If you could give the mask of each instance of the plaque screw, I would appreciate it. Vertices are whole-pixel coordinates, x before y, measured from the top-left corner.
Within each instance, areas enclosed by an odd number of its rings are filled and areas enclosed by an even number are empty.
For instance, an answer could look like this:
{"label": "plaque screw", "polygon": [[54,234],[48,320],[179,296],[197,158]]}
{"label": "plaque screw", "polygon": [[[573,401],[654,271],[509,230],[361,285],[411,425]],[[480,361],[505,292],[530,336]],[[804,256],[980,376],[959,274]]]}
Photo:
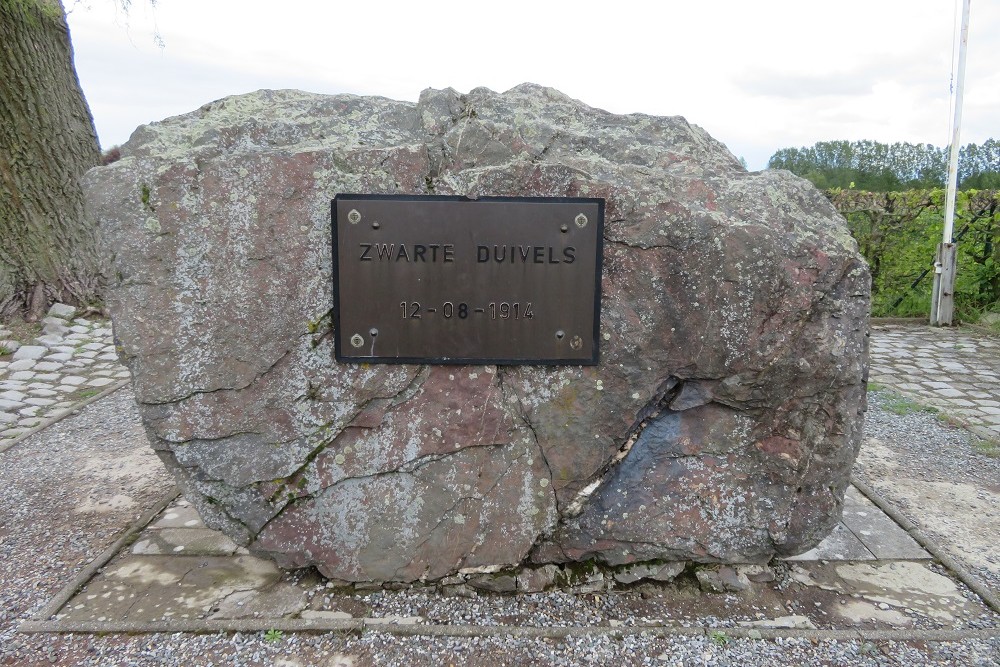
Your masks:
{"label": "plaque screw", "polygon": [[372,338],[377,337],[377,336],[379,332],[377,328],[371,328],[369,332],[370,336],[374,337]]}
{"label": "plaque screw", "polygon": [[570,342],[570,347],[574,350],[580,350],[583,345],[583,339],[579,336],[574,336]]}
{"label": "plaque screw", "polygon": [[586,226],[588,222],[587,216],[581,213],[576,216],[574,220],[576,225],[580,228],[582,228]]}
{"label": "plaque screw", "polygon": [[348,218],[349,222],[353,224],[357,224],[361,219],[361,215],[356,209],[352,209],[348,214]]}
{"label": "plaque screw", "polygon": [[372,223],[372,228],[377,230],[378,229],[380,228],[380,223],[377,221],[376,221]]}
{"label": "plaque screw", "polygon": [[560,231],[563,233],[567,233],[569,228],[568,229],[568,225],[564,224],[563,223],[560,227]]}
{"label": "plaque screw", "polygon": [[560,340],[564,338],[565,334],[563,330],[559,330],[555,333],[555,337]]}
{"label": "plaque screw", "polygon": [[351,337],[350,341],[352,346],[356,348],[362,347],[364,343],[363,337],[359,334],[356,334]]}

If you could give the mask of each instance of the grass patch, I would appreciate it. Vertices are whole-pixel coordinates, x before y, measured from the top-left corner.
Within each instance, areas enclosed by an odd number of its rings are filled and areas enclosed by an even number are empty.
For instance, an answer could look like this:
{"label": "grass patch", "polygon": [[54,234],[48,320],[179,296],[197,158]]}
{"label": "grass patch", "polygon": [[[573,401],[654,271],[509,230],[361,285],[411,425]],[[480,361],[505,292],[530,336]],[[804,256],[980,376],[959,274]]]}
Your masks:
{"label": "grass patch", "polygon": [[42,323],[38,322],[29,323],[19,318],[15,318],[10,321],[5,323],[0,323],[0,327],[7,329],[11,332],[10,338],[19,342],[23,345],[28,344],[38,336],[40,335],[43,327]]}
{"label": "grass patch", "polygon": [[931,298],[928,290],[926,294],[909,292],[905,295],[900,303],[894,309],[890,307],[895,301],[898,295],[888,293],[873,295],[872,300],[872,316],[879,317],[922,318],[927,318],[930,311]]}
{"label": "grass patch", "polygon": [[719,646],[724,646],[729,643],[730,639],[725,632],[720,630],[716,630],[709,633],[708,637],[711,642]]}
{"label": "grass patch", "polygon": [[80,391],[75,395],[80,399],[84,399],[92,397],[101,392],[97,389],[85,389]]}
{"label": "grass patch", "polygon": [[976,439],[972,444],[973,450],[982,455],[992,458],[1000,458],[1000,440],[994,439]]}
{"label": "grass patch", "polygon": [[887,395],[882,405],[886,410],[894,414],[902,416],[923,412],[935,414],[939,412],[937,408],[929,407],[903,396],[896,394]]}
{"label": "grass patch", "polygon": [[886,387],[880,383],[874,382],[867,382],[867,391],[883,391]]}
{"label": "grass patch", "polygon": [[959,418],[949,414],[935,410],[935,415],[938,420],[947,425],[956,428],[965,428],[964,422]]}

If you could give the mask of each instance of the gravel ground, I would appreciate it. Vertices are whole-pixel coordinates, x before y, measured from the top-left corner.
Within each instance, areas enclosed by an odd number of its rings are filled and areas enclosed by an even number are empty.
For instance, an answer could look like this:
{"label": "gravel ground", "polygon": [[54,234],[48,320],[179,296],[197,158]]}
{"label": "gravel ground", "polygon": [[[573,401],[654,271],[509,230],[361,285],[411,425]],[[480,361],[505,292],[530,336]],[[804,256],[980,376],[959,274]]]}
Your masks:
{"label": "gravel ground", "polygon": [[[1000,532],[1000,459],[977,452],[976,445],[982,441],[965,429],[947,424],[943,413],[917,409],[905,402],[900,403],[898,395],[888,391],[869,392],[869,409],[865,426],[866,436],[877,441],[886,451],[869,441],[862,449],[855,471],[857,477],[867,483],[993,591],[1000,593],[1000,551],[995,546]],[[961,492],[951,498],[950,508],[918,503],[911,490],[923,486],[928,494],[931,489],[950,486]],[[888,404],[904,414],[895,414],[885,409]]]}
{"label": "gravel ground", "polygon": [[[348,635],[341,633],[271,633],[269,642],[264,634],[22,635],[15,628],[48,602],[83,566],[109,546],[125,527],[171,488],[171,480],[148,447],[127,387],[0,454],[0,609],[0,665],[173,666],[242,665],[348,667],[374,665],[427,666],[586,665],[754,666],[793,665],[969,665],[1000,666],[1000,638],[959,642],[886,642],[728,639],[724,637],[659,638],[639,635],[578,637],[563,640],[502,637],[459,638],[401,637],[373,631]],[[925,474],[996,486],[997,462],[972,452],[961,433],[924,414],[896,416],[882,410],[876,396],[868,422],[884,445],[911,457]],[[502,616],[509,597],[468,599],[465,610],[455,606],[455,614]],[[559,593],[539,599],[549,617],[559,609]]]}

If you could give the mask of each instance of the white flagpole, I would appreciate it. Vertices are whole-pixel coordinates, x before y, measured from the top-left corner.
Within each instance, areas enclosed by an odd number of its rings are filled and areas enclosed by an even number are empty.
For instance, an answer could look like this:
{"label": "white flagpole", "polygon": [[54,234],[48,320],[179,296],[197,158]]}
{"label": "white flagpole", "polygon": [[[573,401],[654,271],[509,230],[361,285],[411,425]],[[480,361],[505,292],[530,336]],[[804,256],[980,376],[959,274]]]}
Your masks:
{"label": "white flagpole", "polygon": [[965,76],[971,0],[963,0],[963,10],[957,69],[955,84],[955,102],[952,114],[952,135],[948,168],[944,226],[942,242],[939,247],[935,269],[935,282],[932,300],[931,324],[948,326],[952,324],[954,308],[954,294],[956,246],[952,243],[954,232],[954,216],[957,188],[958,165],[960,146],[960,132]]}

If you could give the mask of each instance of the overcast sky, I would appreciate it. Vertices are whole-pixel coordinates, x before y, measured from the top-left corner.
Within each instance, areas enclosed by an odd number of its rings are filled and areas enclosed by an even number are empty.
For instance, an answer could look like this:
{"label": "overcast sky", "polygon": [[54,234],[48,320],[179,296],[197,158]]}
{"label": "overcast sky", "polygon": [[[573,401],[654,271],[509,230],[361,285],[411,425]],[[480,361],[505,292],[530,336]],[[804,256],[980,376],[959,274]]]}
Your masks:
{"label": "overcast sky", "polygon": [[[314,92],[372,94],[414,102],[422,89],[452,87],[463,92],[482,85],[501,92],[525,81],[552,86],[590,105],[613,111],[683,116],[706,129],[754,168],[763,168],[775,149],[837,139],[948,144],[953,34],[959,0],[796,0],[602,1],[391,2],[365,1],[158,0],[155,9],[138,0],[126,16],[114,0],[66,1],[78,72],[104,148],[123,143],[138,125],[187,112],[218,98],[263,88],[296,88]],[[1000,136],[1000,1],[973,0],[962,144]],[[153,40],[157,31],[165,44],[160,49]]]}

